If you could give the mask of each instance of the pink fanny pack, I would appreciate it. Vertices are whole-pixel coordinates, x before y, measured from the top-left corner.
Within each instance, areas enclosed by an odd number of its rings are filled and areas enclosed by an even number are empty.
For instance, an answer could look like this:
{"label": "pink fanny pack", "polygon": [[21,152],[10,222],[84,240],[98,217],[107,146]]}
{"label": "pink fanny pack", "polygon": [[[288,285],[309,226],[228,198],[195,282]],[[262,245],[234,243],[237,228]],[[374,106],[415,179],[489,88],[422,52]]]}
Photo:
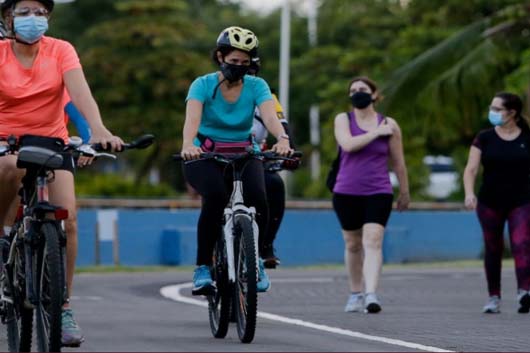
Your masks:
{"label": "pink fanny pack", "polygon": [[241,153],[246,152],[251,145],[251,141],[235,142],[224,142],[214,141],[209,138],[205,138],[201,145],[202,149],[207,152],[226,153]]}

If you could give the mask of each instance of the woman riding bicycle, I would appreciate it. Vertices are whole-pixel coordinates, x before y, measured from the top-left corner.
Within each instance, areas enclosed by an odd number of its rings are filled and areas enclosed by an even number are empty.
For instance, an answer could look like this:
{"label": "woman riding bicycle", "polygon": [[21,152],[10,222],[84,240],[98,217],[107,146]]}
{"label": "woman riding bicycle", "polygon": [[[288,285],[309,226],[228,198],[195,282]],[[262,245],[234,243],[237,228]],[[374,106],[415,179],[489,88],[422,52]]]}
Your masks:
{"label": "woman riding bicycle", "polygon": [[[267,128],[278,140],[271,150],[285,156],[292,152],[289,143],[289,139],[277,117],[273,98],[268,85],[263,79],[247,75],[253,57],[257,57],[258,40],[252,31],[238,27],[229,27],[222,31],[217,40],[217,46],[213,53],[213,61],[220,67],[220,71],[201,76],[192,83],[188,93],[181,155],[186,160],[198,159],[201,153],[207,151],[219,151],[219,145],[247,146],[252,144],[251,131],[255,107],[259,108],[263,120]],[[209,293],[213,287],[210,269],[216,239],[222,234],[223,211],[229,200],[231,189],[231,173],[225,173],[223,167],[211,159],[184,164],[184,174],[186,179],[202,197],[202,207],[198,225],[197,267],[193,279],[194,288],[193,293],[198,295]],[[260,235],[265,233],[268,215],[263,166],[260,160],[250,160],[247,165],[242,176],[244,187],[244,198],[248,206],[255,206],[257,213],[257,221]],[[258,291],[267,291],[271,286],[260,260]]]}
{"label": "woman riding bicycle", "polygon": [[[105,147],[108,143],[115,149],[119,149],[123,143],[120,138],[111,134],[102,123],[98,107],[91,94],[75,49],[67,42],[44,35],[48,28],[48,21],[54,6],[54,0],[5,0],[1,6],[2,16],[12,40],[0,41],[0,137],[19,136],[27,134],[60,138],[67,142],[68,136],[65,121],[63,94],[65,87],[72,100],[86,118],[92,130],[92,142],[101,142]],[[67,238],[66,272],[68,294],[71,295],[77,248],[76,202],[74,188],[74,165],[72,160],[65,160],[62,170],[56,170],[54,181],[49,184],[50,202],[68,210],[69,216],[65,223]],[[0,229],[0,236],[4,235],[3,226],[11,226],[15,216],[9,214],[9,206],[15,200],[24,172],[16,167],[16,156],[6,156],[0,158]],[[79,327],[73,318],[68,302],[63,309],[63,345],[79,345],[84,339]]]}

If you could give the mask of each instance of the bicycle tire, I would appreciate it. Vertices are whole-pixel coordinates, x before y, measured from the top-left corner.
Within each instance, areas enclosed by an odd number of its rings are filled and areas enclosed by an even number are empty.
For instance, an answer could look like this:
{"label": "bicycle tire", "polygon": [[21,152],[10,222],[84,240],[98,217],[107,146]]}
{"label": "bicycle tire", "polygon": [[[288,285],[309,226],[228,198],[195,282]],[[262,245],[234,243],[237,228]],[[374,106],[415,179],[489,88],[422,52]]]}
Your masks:
{"label": "bicycle tire", "polygon": [[[33,309],[29,308],[24,305],[25,297],[25,276],[20,271],[25,269],[23,254],[24,250],[17,247],[15,250],[15,260],[12,267],[4,265],[4,274],[4,285],[9,288],[11,297],[15,303],[5,303],[6,330],[8,346],[8,351],[13,352],[30,352],[32,345],[33,323]],[[17,278],[18,288],[14,288],[15,278]]]}
{"label": "bicycle tire", "polygon": [[225,338],[227,334],[230,320],[231,296],[231,287],[228,280],[228,276],[226,256],[224,241],[220,240],[216,243],[214,251],[214,265],[212,271],[212,277],[216,284],[216,289],[215,294],[207,296],[208,302],[209,319],[211,331],[215,338]]}
{"label": "bicycle tire", "polygon": [[8,304],[6,307],[6,313],[13,316],[6,322],[7,339],[8,343],[8,352],[31,352],[32,337],[33,309],[22,308],[17,316],[14,305]]}
{"label": "bicycle tire", "polygon": [[237,324],[237,329],[239,338],[242,343],[251,343],[254,338],[256,326],[257,308],[257,285],[258,277],[256,251],[252,223],[250,219],[244,216],[235,218],[236,234],[236,268],[235,305]]}
{"label": "bicycle tire", "polygon": [[35,267],[35,283],[38,295],[38,302],[35,309],[36,313],[36,337],[39,350],[43,352],[61,352],[61,331],[62,307],[64,303],[64,292],[65,294],[63,263],[58,226],[50,222],[46,222],[41,225],[40,232],[44,240],[43,246],[34,253],[36,256]]}

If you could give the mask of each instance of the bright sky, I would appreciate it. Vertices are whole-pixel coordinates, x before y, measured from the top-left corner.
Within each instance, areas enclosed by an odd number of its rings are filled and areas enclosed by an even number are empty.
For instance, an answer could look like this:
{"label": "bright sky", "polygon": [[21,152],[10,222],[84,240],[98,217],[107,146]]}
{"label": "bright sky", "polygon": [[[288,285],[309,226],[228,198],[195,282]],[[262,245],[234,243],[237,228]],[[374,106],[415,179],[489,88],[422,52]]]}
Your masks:
{"label": "bright sky", "polygon": [[[254,10],[268,12],[282,6],[286,0],[231,0],[229,1],[240,3],[244,6]],[[290,1],[292,10],[297,12],[299,15],[306,16],[308,12],[311,5],[316,6],[321,0],[287,0]]]}
{"label": "bright sky", "polygon": [[269,11],[279,6],[283,3],[284,0],[265,0],[267,1],[259,0],[238,0],[242,3],[246,6],[247,6],[253,9],[260,10]]}

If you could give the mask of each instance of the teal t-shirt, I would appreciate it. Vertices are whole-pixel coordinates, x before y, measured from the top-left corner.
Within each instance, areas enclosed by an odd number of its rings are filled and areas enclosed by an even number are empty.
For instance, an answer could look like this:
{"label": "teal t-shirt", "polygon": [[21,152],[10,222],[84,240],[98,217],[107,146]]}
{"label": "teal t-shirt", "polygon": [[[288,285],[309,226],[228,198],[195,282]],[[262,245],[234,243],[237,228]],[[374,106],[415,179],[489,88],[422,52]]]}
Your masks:
{"label": "teal t-shirt", "polygon": [[[212,96],[215,88],[218,82],[218,73],[212,73],[197,78],[190,86],[186,101],[192,99],[200,101],[203,105],[203,111],[201,121],[199,128],[199,133],[210,138],[215,141],[226,142],[239,142],[248,140],[250,135],[253,122],[255,108],[268,100],[273,100],[272,94],[268,85],[263,79],[249,75],[245,75],[243,79],[243,86],[240,96],[237,101],[232,103],[225,100],[219,88],[214,100]],[[194,144],[199,145],[197,138]]]}

